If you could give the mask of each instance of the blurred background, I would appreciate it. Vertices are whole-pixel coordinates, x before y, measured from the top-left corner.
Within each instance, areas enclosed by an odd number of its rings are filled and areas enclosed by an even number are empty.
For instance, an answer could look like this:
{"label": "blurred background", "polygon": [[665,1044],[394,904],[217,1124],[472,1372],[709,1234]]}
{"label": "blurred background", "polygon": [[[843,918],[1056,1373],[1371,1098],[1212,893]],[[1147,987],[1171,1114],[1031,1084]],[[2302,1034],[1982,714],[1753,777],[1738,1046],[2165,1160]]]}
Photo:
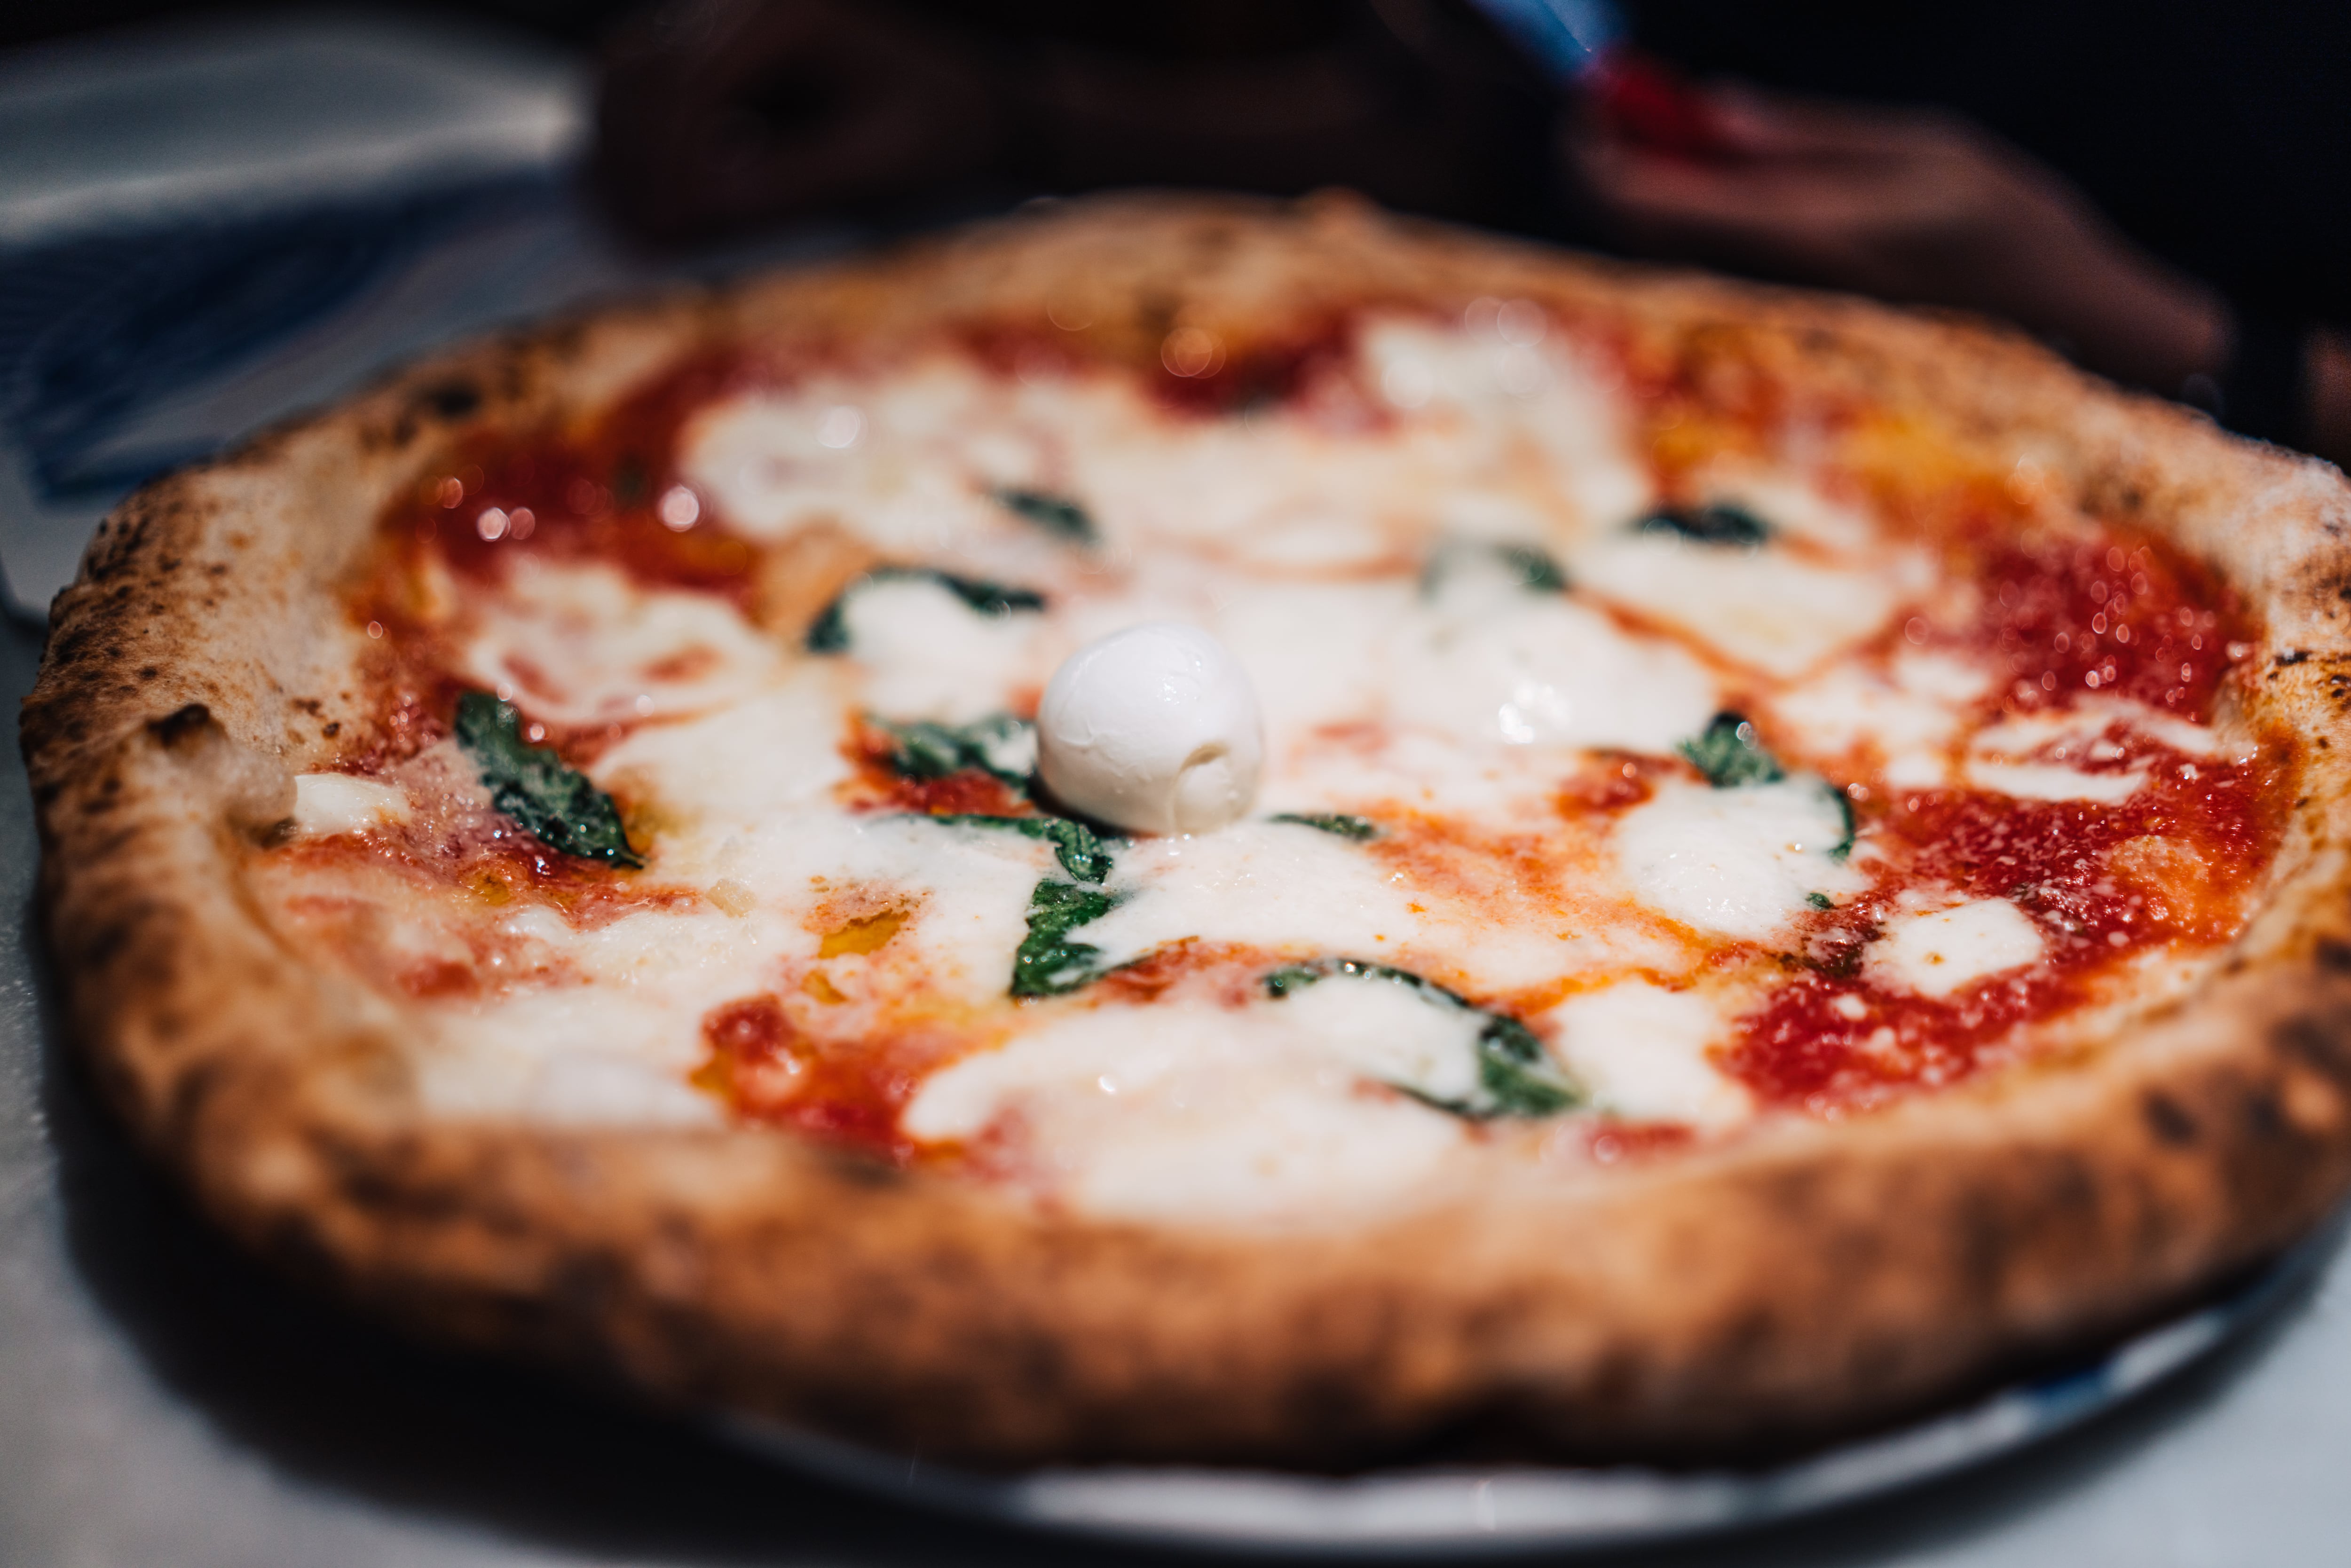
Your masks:
{"label": "blurred background", "polygon": [[2351,448],[2351,7],[2303,3],[1891,6],[1838,0],[474,0],[474,4],[236,6],[170,0],[18,0],[0,12],[0,561],[15,609],[35,614],[69,577],[89,524],[132,484],[445,338],[671,276],[715,276],[1056,194],[1137,183],[1289,192],[1346,184],[1395,207],[1584,246],[2003,317],[2105,376],[2200,406],[2237,430],[2342,460]]}

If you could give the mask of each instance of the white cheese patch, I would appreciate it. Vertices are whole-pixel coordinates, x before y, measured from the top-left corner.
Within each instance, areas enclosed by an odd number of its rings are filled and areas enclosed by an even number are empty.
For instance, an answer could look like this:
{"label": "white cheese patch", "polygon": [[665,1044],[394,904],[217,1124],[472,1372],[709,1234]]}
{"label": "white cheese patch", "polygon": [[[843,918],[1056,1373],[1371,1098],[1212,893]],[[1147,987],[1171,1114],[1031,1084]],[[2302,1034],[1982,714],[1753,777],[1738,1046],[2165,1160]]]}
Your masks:
{"label": "white cheese patch", "polygon": [[564,986],[550,989],[520,991],[445,1021],[439,1040],[422,1052],[418,1064],[420,1094],[428,1108],[443,1115],[465,1118],[521,1116],[537,1121],[575,1125],[715,1124],[723,1119],[718,1105],[684,1081],[706,1051],[699,1035],[700,1008],[676,1006],[673,997],[605,986]]}
{"label": "white cheese patch", "polygon": [[2049,801],[2081,800],[2111,805],[2132,797],[2144,784],[2147,775],[2141,769],[2093,773],[2051,764],[2012,763],[1970,758],[1962,771],[1966,782],[1974,788],[2019,799]]}
{"label": "white cheese patch", "polygon": [[1882,758],[1889,783],[1907,788],[1929,788],[1944,782],[1950,768],[1947,755],[1969,712],[1991,686],[1991,671],[1943,653],[1907,653],[1886,665],[1854,661],[1839,662],[1770,698],[1771,712],[1794,737],[1801,755],[1825,759],[1843,758],[1859,749],[1874,750]]}
{"label": "white cheese patch", "polygon": [[922,1141],[967,1140],[1011,1121],[1037,1185],[1096,1216],[1198,1223],[1353,1210],[1405,1197],[1426,1183],[1465,1136],[1456,1117],[1365,1083],[1365,1066],[1408,1063],[1420,1014],[1437,1011],[1405,994],[1364,1002],[1395,1017],[1356,1016],[1344,998],[1322,1009],[1297,1007],[1322,986],[1295,998],[1231,1009],[1203,1000],[1067,1012],[1000,1049],[964,1059],[926,1079],[902,1116],[901,1127]]}
{"label": "white cheese patch", "polygon": [[850,653],[867,674],[863,706],[884,718],[965,723],[1005,710],[1015,687],[1041,678],[1036,649],[1040,618],[1034,612],[986,613],[934,580],[883,579],[860,587],[847,597],[841,612]]}
{"label": "white cheese patch", "polygon": [[1834,791],[1818,779],[1793,778],[1773,784],[1725,789],[1679,783],[1663,785],[1652,799],[1626,812],[1615,830],[1615,853],[1619,876],[1645,905],[1700,931],[1754,940],[1768,938],[1807,904],[1807,894],[1859,892],[1867,880],[1831,853],[1845,836],[1845,819]]}
{"label": "white cheese patch", "polygon": [[1554,593],[1532,592],[1511,583],[1499,595],[1477,595],[1473,580],[1463,595],[1442,598],[1417,647],[1411,649],[1394,675],[1392,707],[1397,721],[1428,727],[1468,742],[1622,748],[1662,754],[1704,727],[1718,703],[1715,685],[1695,660],[1672,643],[1625,634],[1603,614]]}
{"label": "white cheese patch", "polygon": [[714,501],[726,526],[754,539],[775,540],[820,519],[847,528],[888,553],[925,557],[954,549],[976,534],[1019,527],[986,498],[988,486],[1023,478],[1021,451],[1036,443],[1018,428],[995,378],[945,355],[908,365],[886,378],[813,377],[788,392],[757,392],[722,401],[698,413],[680,434],[680,468],[691,486]]}
{"label": "white cheese patch", "polygon": [[409,795],[396,786],[383,781],[337,773],[301,774],[295,779],[294,831],[301,837],[320,837],[363,832],[404,822],[413,815]]}
{"label": "white cheese patch", "polygon": [[514,700],[529,719],[580,726],[705,712],[745,696],[775,669],[779,660],[774,645],[717,596],[643,587],[610,565],[549,563],[527,556],[517,562],[496,613],[475,627],[466,644],[464,665],[475,681]]}
{"label": "white cheese patch", "polygon": [[1281,1020],[1370,1081],[1406,1089],[1434,1100],[1460,1103],[1472,1098],[1479,1089],[1479,1035],[1486,1019],[1476,1011],[1435,1001],[1411,987],[1385,977],[1329,976],[1262,1005],[1280,1007],[1290,1014]]}
{"label": "white cheese patch", "polygon": [[1533,1021],[1553,1036],[1552,1050],[1591,1095],[1594,1108],[1629,1120],[1676,1122],[1710,1130],[1734,1125],[1754,1113],[1750,1094],[1714,1065],[1708,1051],[1725,1033],[1724,1019],[1705,998],[1695,992],[1667,990],[1643,980],[1626,980],[1570,998]]}
{"label": "white cheese patch", "polygon": [[1837,651],[1876,633],[1900,603],[1899,590],[1886,572],[1821,564],[1774,546],[1729,548],[1688,542],[1670,534],[1619,533],[1572,558],[1571,571],[1581,586],[1681,631],[1731,661],[1781,678],[1802,674]]}
{"label": "white cheese patch", "polygon": [[2125,754],[2111,736],[2118,727],[2193,757],[2214,756],[2223,746],[2216,732],[2128,700],[2092,697],[2065,709],[2016,716],[1977,732],[1971,738],[1963,775],[1971,786],[2023,799],[2115,803],[2135,795],[2147,779],[2147,768],[2092,770],[2082,764],[2113,761]]}
{"label": "white cheese patch", "polygon": [[1416,608],[1416,593],[1408,580],[1362,583],[1271,585],[1243,583],[1232,589],[1209,624],[1249,676],[1263,713],[1269,740],[1277,747],[1317,725],[1374,718],[1386,699],[1391,651]]}
{"label": "white cheese patch", "polygon": [[1268,821],[1245,821],[1211,834],[1144,840],[1120,852],[1107,886],[1123,902],[1101,919],[1074,930],[1072,936],[1101,948],[1104,966],[1123,963],[1167,944],[1189,938],[1242,944],[1305,956],[1337,955],[1380,959],[1414,940],[1423,929],[1409,888],[1358,846],[1330,834]]}
{"label": "white cheese patch", "polygon": [[1893,915],[1885,922],[1883,934],[1865,951],[1866,973],[1878,984],[1934,998],[1947,997],[1986,977],[2039,961],[2045,946],[2039,926],[2011,902],[1997,898],[1973,901],[1943,910]]}
{"label": "white cheese patch", "polygon": [[[718,827],[754,824],[782,811],[820,804],[831,812],[830,790],[852,772],[840,749],[844,739],[845,705],[831,661],[811,662],[794,674],[721,713],[685,722],[642,727],[603,755],[589,771],[601,785],[632,777],[642,780],[669,813]],[[654,835],[653,852],[666,863],[676,834],[667,831]]]}
{"label": "white cheese patch", "polygon": [[1740,466],[1721,465],[1699,476],[1698,487],[1706,501],[1739,506],[1773,528],[1840,551],[1855,552],[1867,549],[1877,538],[1876,528],[1865,513],[1827,495],[1813,484],[1798,478]]}

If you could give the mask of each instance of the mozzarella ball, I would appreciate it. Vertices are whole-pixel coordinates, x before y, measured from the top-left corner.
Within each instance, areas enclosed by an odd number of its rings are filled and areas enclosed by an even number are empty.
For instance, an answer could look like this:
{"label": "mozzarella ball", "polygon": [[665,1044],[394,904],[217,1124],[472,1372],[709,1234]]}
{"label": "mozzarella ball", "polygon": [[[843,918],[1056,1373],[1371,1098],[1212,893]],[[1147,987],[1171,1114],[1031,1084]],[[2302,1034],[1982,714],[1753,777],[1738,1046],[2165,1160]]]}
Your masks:
{"label": "mozzarella ball", "polygon": [[1039,768],[1045,784],[1060,800],[1075,810],[1127,831],[1161,834],[1197,833],[1222,827],[1248,812],[1258,789],[1264,752],[1259,703],[1246,674],[1221,644],[1202,630],[1173,623],[1146,623],[1118,632],[1085,646],[1064,662],[1046,687],[1038,716]]}

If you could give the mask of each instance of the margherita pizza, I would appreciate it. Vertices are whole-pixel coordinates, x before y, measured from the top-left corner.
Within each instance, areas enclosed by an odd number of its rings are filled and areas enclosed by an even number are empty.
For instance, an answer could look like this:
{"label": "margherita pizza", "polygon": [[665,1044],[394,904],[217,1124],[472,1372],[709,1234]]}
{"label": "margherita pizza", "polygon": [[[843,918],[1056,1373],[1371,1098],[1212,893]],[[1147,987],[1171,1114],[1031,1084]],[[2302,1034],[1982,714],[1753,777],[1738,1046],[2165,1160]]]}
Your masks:
{"label": "margherita pizza", "polygon": [[583,319],[438,362],[126,503],[63,598],[25,731],[43,817],[49,927],[89,1056],[134,1128],[235,1233],[372,1308],[433,1333],[609,1371],[665,1399],[736,1407],[938,1458],[1369,1463],[1468,1435],[1522,1456],[1719,1456],[1878,1423],[2175,1308],[2311,1230],[2351,1184],[2350,493],[2338,475],[2089,382],[2012,337],[1855,303],[1621,268],[1321,202],[1294,208],[1154,197],[1031,214],[899,254]]}

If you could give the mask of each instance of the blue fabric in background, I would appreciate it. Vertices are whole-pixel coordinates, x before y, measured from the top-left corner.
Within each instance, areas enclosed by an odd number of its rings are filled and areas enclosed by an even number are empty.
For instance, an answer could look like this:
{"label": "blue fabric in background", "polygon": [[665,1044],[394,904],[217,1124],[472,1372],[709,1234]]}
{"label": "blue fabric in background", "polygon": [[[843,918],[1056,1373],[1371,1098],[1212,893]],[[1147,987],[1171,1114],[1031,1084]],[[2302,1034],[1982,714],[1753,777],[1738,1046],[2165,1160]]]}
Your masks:
{"label": "blue fabric in background", "polygon": [[108,444],[154,402],[252,361],[337,310],[455,231],[486,216],[549,201],[559,182],[542,173],[404,197],[68,241],[0,258],[0,434],[23,454],[28,480],[42,502],[104,499],[178,465],[208,455],[213,443],[193,441],[124,449]]}

